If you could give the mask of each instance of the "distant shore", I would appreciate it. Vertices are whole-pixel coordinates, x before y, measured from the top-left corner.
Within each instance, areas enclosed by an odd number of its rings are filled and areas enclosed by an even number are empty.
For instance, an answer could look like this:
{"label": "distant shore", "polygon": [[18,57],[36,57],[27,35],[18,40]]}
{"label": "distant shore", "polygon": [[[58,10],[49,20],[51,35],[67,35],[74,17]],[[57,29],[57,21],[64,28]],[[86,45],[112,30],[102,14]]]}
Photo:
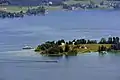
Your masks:
{"label": "distant shore", "polygon": [[2,9],[9,12],[16,12],[21,11],[26,12],[28,10],[28,6],[30,8],[37,8],[39,6],[43,6],[48,10],[61,10],[65,9],[70,10],[74,10],[89,9],[102,9],[100,10],[105,9],[120,9],[120,1],[107,1],[103,0],[101,1],[87,0],[70,0],[66,1],[63,1],[61,4],[57,5],[53,5],[52,2],[49,2],[43,3],[37,6],[31,6],[33,5],[29,6],[25,5],[27,6],[21,6],[7,5],[1,5],[0,7],[0,11]]}
{"label": "distant shore", "polygon": [[60,6],[48,7],[44,7],[44,9],[37,9],[40,7],[31,7],[30,9],[27,7],[21,7],[23,8],[16,6],[7,6],[6,8],[2,7],[4,9],[0,10],[0,18],[4,18],[2,19],[7,18],[22,18],[27,15],[30,16],[44,15],[45,16],[47,14],[49,14],[49,11],[59,11],[57,10],[61,11],[59,10],[64,11],[70,11],[83,10],[81,11],[86,10],[84,11],[89,10],[113,10],[115,9],[105,8],[93,8],[87,9],[77,8],[73,10],[68,8],[69,9],[64,9]]}
{"label": "distant shore", "polygon": [[[20,10],[19,9],[16,9],[16,7],[12,7],[12,10],[10,10],[11,9],[10,7],[7,8],[7,7],[0,10],[0,18],[3,18],[4,19],[4,18],[23,18],[25,16],[28,15],[28,16],[33,16],[33,15],[36,16],[36,15],[45,15],[46,14],[46,10],[44,6],[38,6],[39,7],[31,8],[31,7],[26,8],[26,10],[22,10],[23,8],[22,7],[19,7],[20,8]],[[14,11],[11,11],[14,10]],[[9,8],[10,8],[10,9]],[[18,11],[17,11],[18,10]]]}
{"label": "distant shore", "polygon": [[[2,12],[3,11],[10,12],[17,12],[21,11],[26,12],[27,11],[29,6],[21,6],[23,7],[17,6],[5,6],[1,7]],[[61,10],[68,11],[69,10],[73,10],[71,9],[65,9],[61,7],[63,6],[45,6],[45,9],[49,11]],[[100,8],[95,8],[87,9],[77,8],[72,11],[77,10],[115,10],[112,8],[102,7]],[[31,6],[31,8],[34,8],[32,9],[39,7],[37,6]]]}
{"label": "distant shore", "polygon": [[61,5],[55,5],[57,6],[48,3],[44,4],[41,4],[37,6],[18,6],[2,5],[0,7],[0,18],[15,18],[22,17],[22,18],[27,15],[31,16],[35,15],[33,16],[40,15],[45,15],[49,13],[49,11],[61,10],[68,11],[83,10],[113,10],[120,9],[120,2],[107,2],[103,1],[98,3],[95,2],[90,0],[91,1],[81,1],[77,0],[79,1],[71,1],[73,2],[69,1],[66,1],[60,4]]}

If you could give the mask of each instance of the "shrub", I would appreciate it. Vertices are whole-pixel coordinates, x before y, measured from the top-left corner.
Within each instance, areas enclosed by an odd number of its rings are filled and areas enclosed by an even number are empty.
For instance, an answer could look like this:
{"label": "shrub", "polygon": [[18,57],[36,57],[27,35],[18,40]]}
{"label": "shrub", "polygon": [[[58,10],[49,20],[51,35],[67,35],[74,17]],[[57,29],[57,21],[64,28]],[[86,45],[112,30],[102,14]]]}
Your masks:
{"label": "shrub", "polygon": [[67,43],[65,46],[65,52],[68,52],[70,49],[69,45]]}
{"label": "shrub", "polygon": [[102,38],[99,43],[100,44],[106,44],[107,42],[105,38]]}

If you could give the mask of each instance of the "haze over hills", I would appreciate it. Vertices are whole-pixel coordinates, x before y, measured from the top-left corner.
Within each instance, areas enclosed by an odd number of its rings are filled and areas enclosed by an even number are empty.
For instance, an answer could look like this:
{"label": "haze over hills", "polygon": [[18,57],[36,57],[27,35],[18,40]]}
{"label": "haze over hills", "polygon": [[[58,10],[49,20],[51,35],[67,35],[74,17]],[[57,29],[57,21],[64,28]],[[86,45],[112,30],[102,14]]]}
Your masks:
{"label": "haze over hills", "polygon": [[[34,6],[39,5],[43,2],[47,2],[52,1],[54,5],[58,5],[62,3],[64,1],[91,1],[89,0],[0,0],[0,4],[3,3],[9,3],[7,4],[12,5],[25,6]],[[105,0],[91,0],[94,1],[107,1]],[[120,1],[120,0],[107,0],[110,1]]]}
{"label": "haze over hills", "polygon": [[2,3],[9,2],[10,5],[20,5],[18,6],[24,5],[22,6],[31,5],[29,6],[33,5],[31,6],[35,5],[33,6],[39,5],[43,2],[47,2],[52,1],[54,5],[55,4],[61,4],[63,0],[0,0],[0,3],[4,2]]}

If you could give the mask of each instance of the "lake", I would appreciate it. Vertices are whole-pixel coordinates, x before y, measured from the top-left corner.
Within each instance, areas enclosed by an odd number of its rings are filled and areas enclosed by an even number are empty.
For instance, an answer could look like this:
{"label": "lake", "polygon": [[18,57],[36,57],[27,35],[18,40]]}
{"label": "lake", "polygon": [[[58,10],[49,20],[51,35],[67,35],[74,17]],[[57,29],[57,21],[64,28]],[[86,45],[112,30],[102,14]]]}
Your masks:
{"label": "lake", "polygon": [[[55,40],[62,39],[69,40],[81,38],[90,39],[100,39],[101,37],[116,36],[120,37],[120,11],[105,10],[101,11],[100,10],[92,11],[94,10],[90,10],[86,11],[71,11],[67,12],[63,11],[51,11],[45,16],[27,16],[23,18],[11,19],[0,19],[0,80],[53,80],[80,80],[78,79],[85,80],[120,80],[120,62],[119,64],[120,59],[120,55],[118,54],[109,54],[102,56],[101,56],[96,53],[92,53],[82,54],[78,56],[74,57],[62,58],[56,58],[44,57],[33,51],[26,50],[22,50],[22,47],[24,47],[24,45],[30,45],[34,47],[35,47],[39,44],[49,40]],[[58,63],[50,62],[51,63],[41,62],[38,61],[43,61],[45,60],[53,60],[58,61]]]}

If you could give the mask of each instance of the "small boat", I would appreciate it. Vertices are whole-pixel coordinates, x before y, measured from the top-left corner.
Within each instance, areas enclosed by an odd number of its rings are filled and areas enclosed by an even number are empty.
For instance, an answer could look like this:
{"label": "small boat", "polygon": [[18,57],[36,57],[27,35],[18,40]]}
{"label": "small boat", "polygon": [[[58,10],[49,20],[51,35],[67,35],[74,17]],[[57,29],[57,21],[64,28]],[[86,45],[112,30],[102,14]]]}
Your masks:
{"label": "small boat", "polygon": [[34,49],[30,46],[26,46],[21,49]]}

